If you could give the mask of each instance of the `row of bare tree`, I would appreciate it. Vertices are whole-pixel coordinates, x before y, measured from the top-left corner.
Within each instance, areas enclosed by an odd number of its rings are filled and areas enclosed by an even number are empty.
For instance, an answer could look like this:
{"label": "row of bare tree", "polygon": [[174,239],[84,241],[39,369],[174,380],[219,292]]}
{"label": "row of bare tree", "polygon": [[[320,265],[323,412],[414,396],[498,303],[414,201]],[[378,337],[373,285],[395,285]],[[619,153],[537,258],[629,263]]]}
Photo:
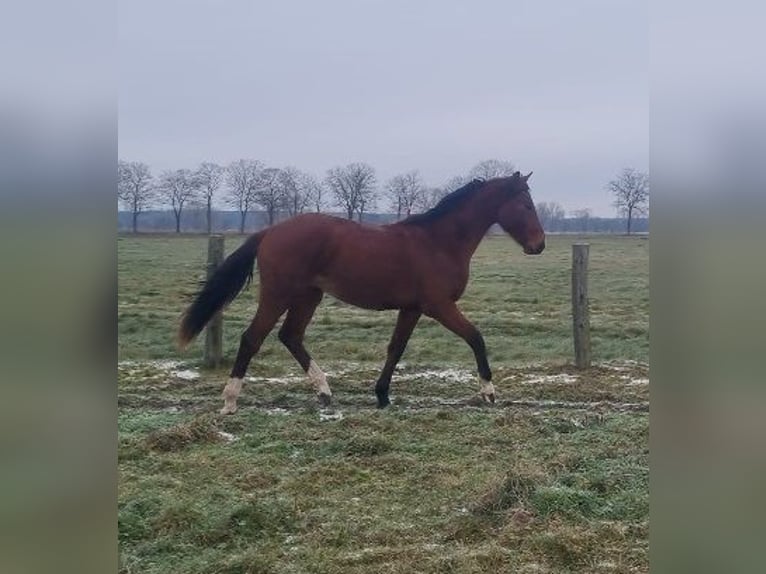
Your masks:
{"label": "row of bare tree", "polygon": [[240,213],[240,231],[244,232],[245,221],[248,213],[258,207],[267,213],[269,224],[273,224],[281,212],[291,216],[310,210],[318,211],[330,207],[340,208],[350,220],[356,216],[361,221],[364,215],[377,205],[378,200],[386,198],[399,217],[429,209],[448,193],[455,190],[474,178],[489,178],[511,175],[515,169],[511,162],[496,160],[487,160],[478,164],[465,176],[454,177],[441,187],[429,187],[424,183],[417,170],[394,176],[379,191],[374,167],[364,163],[354,163],[329,169],[323,181],[294,167],[274,168],[252,159],[240,159],[224,166],[204,161],[195,170],[181,169],[164,171],[155,179],[147,163],[119,161],[118,172],[118,197],[133,216],[133,231],[137,231],[137,221],[140,213],[153,206],[170,206],[175,217],[176,231],[180,233],[181,217],[184,207],[204,205],[206,209],[208,233],[212,231],[212,213],[214,201],[219,199]]}
{"label": "row of bare tree", "polygon": [[[332,206],[341,209],[350,220],[356,217],[360,220],[383,199],[399,218],[430,209],[445,195],[475,178],[486,179],[511,175],[516,170],[512,162],[493,159],[480,162],[465,175],[453,177],[441,187],[426,186],[417,169],[394,176],[379,189],[374,168],[367,163],[354,163],[329,169],[323,181],[294,167],[274,168],[252,159],[240,159],[225,166],[203,161],[195,170],[181,169],[164,171],[156,178],[152,176],[149,166],[140,162],[118,161],[118,197],[132,214],[132,228],[136,233],[139,214],[153,206],[170,206],[175,217],[176,232],[180,232],[182,211],[189,206],[204,206],[206,210],[207,232],[212,232],[212,214],[214,201],[219,200],[238,211],[240,216],[240,232],[244,232],[247,214],[258,207],[266,212],[269,225],[273,224],[281,213],[293,216],[308,210],[319,211]],[[641,172],[627,168],[607,186],[615,196],[615,206],[627,216],[629,233],[631,217],[644,213],[648,198],[648,177]],[[536,208],[544,227],[565,217],[564,209],[556,202],[539,202]],[[579,210],[574,217],[589,218],[589,210]]]}
{"label": "row of bare tree", "polygon": [[139,214],[152,206],[170,206],[175,216],[176,231],[180,232],[181,215],[185,207],[204,205],[206,209],[208,234],[212,231],[212,213],[214,201],[223,189],[225,203],[237,209],[241,216],[240,230],[244,231],[244,223],[248,212],[260,205],[269,215],[269,222],[273,223],[277,213],[283,209],[292,215],[302,212],[311,205],[319,210],[322,204],[322,187],[314,177],[293,167],[280,169],[268,167],[256,160],[240,159],[224,167],[214,163],[204,162],[195,170],[183,169],[165,171],[155,180],[148,165],[141,162],[129,162],[120,160],[118,166],[118,197],[133,214],[133,231],[137,231],[137,219]]}

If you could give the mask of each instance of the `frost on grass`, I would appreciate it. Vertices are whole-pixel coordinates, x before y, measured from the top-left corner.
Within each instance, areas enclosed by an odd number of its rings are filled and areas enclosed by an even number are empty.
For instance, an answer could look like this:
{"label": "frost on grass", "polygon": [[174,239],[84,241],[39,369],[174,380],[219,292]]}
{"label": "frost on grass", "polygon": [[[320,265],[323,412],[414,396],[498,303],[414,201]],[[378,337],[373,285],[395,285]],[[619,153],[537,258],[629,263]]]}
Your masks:
{"label": "frost on grass", "polygon": [[475,382],[476,376],[473,372],[456,369],[444,369],[440,370],[429,370],[413,372],[397,373],[398,380],[408,380],[437,379],[442,381],[462,383],[470,383]]}
{"label": "frost on grass", "polygon": [[639,369],[648,369],[648,364],[643,362],[627,359],[622,360],[608,361],[600,364],[605,368],[615,371],[620,372],[633,371]]}
{"label": "frost on grass", "polygon": [[127,369],[136,368],[153,368],[159,370],[171,370],[184,365],[182,361],[170,359],[160,359],[158,360],[143,360],[139,361],[135,360],[124,360],[118,362],[118,368],[122,369],[123,368]]}
{"label": "frost on grass", "polygon": [[230,433],[223,431],[218,430],[217,433],[219,437],[227,442],[233,442],[239,439],[234,435]]}
{"label": "frost on grass", "polygon": [[252,376],[245,377],[245,381],[249,382],[264,383],[289,384],[305,381],[305,376],[294,376],[274,377]]}
{"label": "frost on grass", "polygon": [[626,385],[631,386],[639,386],[648,385],[649,383],[649,379],[647,378],[627,378],[629,379]]}
{"label": "frost on grass", "polygon": [[199,372],[189,369],[181,370],[172,371],[172,375],[178,378],[185,380],[195,380],[200,378]]}
{"label": "frost on grass", "polygon": [[548,384],[555,384],[564,383],[562,384],[575,383],[578,381],[578,376],[566,373],[561,373],[557,374],[537,376],[525,379],[519,383],[523,385]]}
{"label": "frost on grass", "polygon": [[130,378],[145,378],[153,376],[165,377],[170,376],[184,380],[196,380],[200,378],[200,374],[197,370],[189,368],[181,361],[168,359],[161,360],[148,360],[142,361],[128,360],[118,361],[118,372]]}
{"label": "frost on grass", "polygon": [[343,419],[344,417],[343,413],[339,411],[335,412],[319,412],[319,418],[320,422],[339,421]]}

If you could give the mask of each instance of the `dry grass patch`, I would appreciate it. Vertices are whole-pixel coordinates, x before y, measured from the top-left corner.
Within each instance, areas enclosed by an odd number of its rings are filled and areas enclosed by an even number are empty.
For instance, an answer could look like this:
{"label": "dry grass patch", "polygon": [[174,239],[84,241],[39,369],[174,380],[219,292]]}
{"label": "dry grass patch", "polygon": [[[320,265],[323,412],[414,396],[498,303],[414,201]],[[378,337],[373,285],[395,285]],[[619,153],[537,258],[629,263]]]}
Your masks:
{"label": "dry grass patch", "polygon": [[188,421],[179,423],[167,428],[158,429],[151,432],[146,436],[145,443],[149,449],[161,452],[171,452],[181,450],[193,444],[207,444],[225,441],[224,436],[219,428],[219,420],[211,415],[200,415]]}

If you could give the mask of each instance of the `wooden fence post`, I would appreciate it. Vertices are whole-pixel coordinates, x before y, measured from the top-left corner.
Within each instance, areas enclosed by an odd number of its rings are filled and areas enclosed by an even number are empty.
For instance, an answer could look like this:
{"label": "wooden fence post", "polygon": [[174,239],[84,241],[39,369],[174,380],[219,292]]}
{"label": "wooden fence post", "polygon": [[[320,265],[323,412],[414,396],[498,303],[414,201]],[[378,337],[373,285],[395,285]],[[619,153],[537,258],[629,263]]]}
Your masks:
{"label": "wooden fence post", "polygon": [[590,324],[587,275],[588,269],[589,244],[577,244],[572,244],[572,305],[575,364],[578,369],[586,369],[590,367],[591,358],[590,337]]}
{"label": "wooden fence post", "polygon": [[[223,323],[222,312],[218,311],[208,325],[206,331],[203,363],[205,367],[214,368],[221,365],[223,357]],[[210,235],[208,245],[207,272],[207,279],[211,277],[217,268],[224,260],[224,235]]]}

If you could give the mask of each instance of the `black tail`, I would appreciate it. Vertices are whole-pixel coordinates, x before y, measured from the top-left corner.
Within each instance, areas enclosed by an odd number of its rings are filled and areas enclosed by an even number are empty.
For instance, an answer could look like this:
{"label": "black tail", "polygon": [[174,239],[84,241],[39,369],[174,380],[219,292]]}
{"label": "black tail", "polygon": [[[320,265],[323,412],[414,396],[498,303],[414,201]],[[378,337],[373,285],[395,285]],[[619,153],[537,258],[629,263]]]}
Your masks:
{"label": "black tail", "polygon": [[243,288],[247,284],[252,280],[254,267],[258,246],[263,236],[263,232],[250,236],[240,247],[227,257],[206,282],[201,290],[183,315],[178,334],[179,345],[183,348],[197,336],[217,312],[234,299]]}

